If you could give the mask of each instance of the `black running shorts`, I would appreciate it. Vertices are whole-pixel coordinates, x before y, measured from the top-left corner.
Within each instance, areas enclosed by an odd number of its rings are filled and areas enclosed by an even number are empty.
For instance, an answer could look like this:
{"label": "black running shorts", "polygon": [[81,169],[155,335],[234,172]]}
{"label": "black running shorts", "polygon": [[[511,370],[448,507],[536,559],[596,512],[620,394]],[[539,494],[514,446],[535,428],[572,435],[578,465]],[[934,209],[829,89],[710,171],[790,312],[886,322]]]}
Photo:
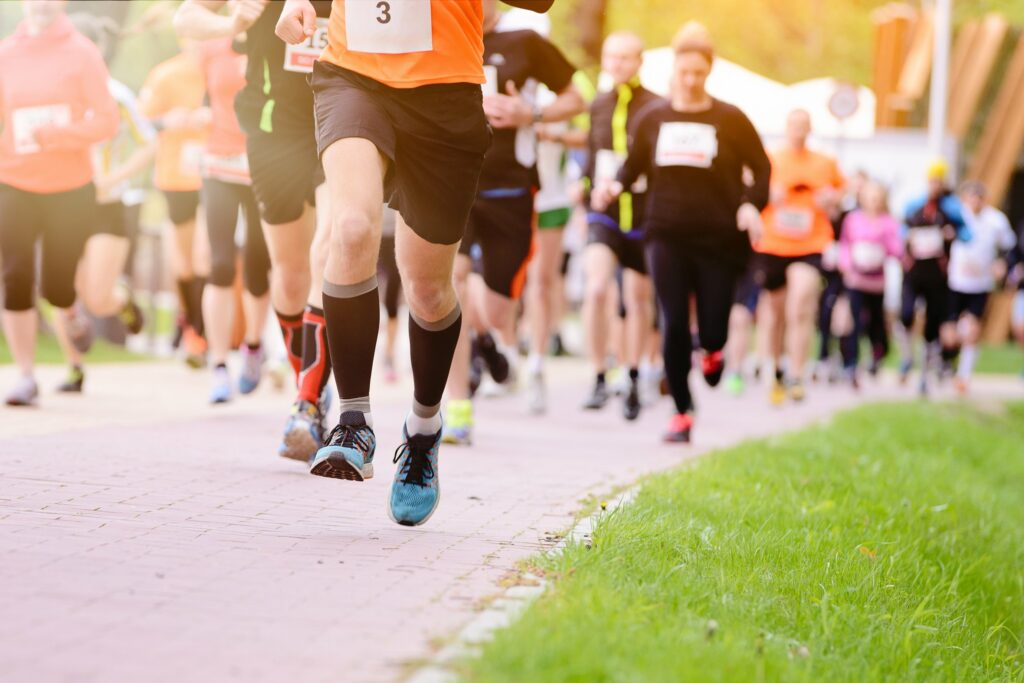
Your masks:
{"label": "black running shorts", "polygon": [[588,244],[602,244],[606,246],[613,252],[621,266],[643,275],[647,275],[644,244],[642,237],[628,235],[620,230],[602,222],[591,220],[588,227]]}
{"label": "black running shorts", "polygon": [[820,253],[797,256],[781,256],[765,253],[756,253],[752,264],[755,284],[767,291],[776,291],[786,286],[786,274],[789,266],[795,263],[803,263],[822,271],[822,257]]}
{"label": "black running shorts", "polygon": [[281,225],[293,222],[302,216],[306,206],[315,206],[315,190],[324,180],[323,171],[317,152],[315,132],[297,128],[276,130],[272,133],[254,132],[247,135],[247,150],[253,191],[256,197],[262,220],[269,225]]}
{"label": "black running shorts", "polygon": [[321,156],[331,144],[346,138],[362,138],[371,141],[391,162],[385,179],[384,198],[419,236],[434,244],[456,244],[463,236],[476,195],[484,156],[490,144],[491,132],[482,108],[482,89],[475,84],[438,84],[406,89],[393,88],[361,75],[334,65],[317,61],[310,79],[314,94],[318,149]]}
{"label": "black running shorts", "polygon": [[525,284],[527,267],[532,256],[534,245],[534,198],[531,192],[518,196],[489,198],[479,197],[472,208],[465,236],[460,247],[460,254],[469,255],[474,245],[480,246],[482,275],[486,285],[491,291],[512,299],[518,299],[521,295]]}
{"label": "black running shorts", "polygon": [[127,211],[125,205],[120,200],[96,204],[96,223],[93,234],[103,234],[126,238],[129,237],[127,221]]}
{"label": "black running shorts", "polygon": [[177,226],[187,223],[196,219],[198,208],[200,201],[200,194],[197,189],[196,191],[164,191],[168,209],[168,215],[172,223]]}
{"label": "black running shorts", "polygon": [[983,318],[989,297],[989,293],[965,293],[949,290],[949,302],[947,310],[947,322],[957,322],[963,315],[968,314],[979,320]]}

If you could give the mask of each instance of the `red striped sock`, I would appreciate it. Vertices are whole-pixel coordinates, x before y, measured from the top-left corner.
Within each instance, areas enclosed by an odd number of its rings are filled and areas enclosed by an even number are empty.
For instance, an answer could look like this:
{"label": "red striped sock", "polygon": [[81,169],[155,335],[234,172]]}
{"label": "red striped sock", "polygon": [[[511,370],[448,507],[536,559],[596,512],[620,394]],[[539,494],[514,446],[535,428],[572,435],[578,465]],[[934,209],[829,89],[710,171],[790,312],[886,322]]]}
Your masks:
{"label": "red striped sock", "polygon": [[297,379],[301,370],[302,354],[302,344],[303,318],[302,314],[288,315],[275,311],[281,329],[289,363]]}
{"label": "red striped sock", "polygon": [[303,347],[301,371],[298,376],[298,399],[317,404],[330,375],[331,369],[330,353],[326,335],[326,324],[323,309],[307,306],[303,318]]}

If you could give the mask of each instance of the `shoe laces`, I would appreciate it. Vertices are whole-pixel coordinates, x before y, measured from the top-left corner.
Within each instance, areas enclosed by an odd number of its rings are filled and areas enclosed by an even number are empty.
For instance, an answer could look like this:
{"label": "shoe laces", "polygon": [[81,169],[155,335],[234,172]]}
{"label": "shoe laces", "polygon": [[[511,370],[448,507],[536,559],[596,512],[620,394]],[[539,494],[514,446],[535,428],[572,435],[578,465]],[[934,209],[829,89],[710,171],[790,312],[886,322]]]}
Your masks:
{"label": "shoe laces", "polygon": [[368,452],[370,447],[369,440],[367,435],[368,427],[362,425],[358,426],[341,424],[339,422],[331,431],[324,440],[324,445],[335,445],[343,447],[355,447],[363,453]]}
{"label": "shoe laces", "polygon": [[427,486],[426,479],[434,477],[434,469],[429,454],[433,450],[435,438],[431,436],[418,436],[411,437],[396,449],[393,461],[396,465],[404,455],[409,454],[403,467],[403,483],[421,486]]}

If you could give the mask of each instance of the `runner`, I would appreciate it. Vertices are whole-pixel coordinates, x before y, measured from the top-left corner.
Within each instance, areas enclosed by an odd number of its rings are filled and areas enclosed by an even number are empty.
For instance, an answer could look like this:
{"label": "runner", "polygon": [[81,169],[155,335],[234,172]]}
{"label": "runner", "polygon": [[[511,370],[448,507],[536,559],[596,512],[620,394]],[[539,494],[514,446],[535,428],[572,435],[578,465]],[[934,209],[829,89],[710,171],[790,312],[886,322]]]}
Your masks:
{"label": "runner", "polygon": [[[809,149],[807,144],[811,131],[811,117],[805,110],[794,110],[787,119],[786,146],[772,154],[772,202],[764,216],[764,234],[756,246],[755,272],[758,282],[765,290],[766,301],[764,326],[771,358],[775,364],[775,378],[771,391],[772,404],[781,404],[787,395],[796,402],[805,398],[804,372],[815,325],[815,312],[821,290],[822,254],[835,239],[829,216],[840,199],[844,180],[834,159]],[[785,370],[782,360],[785,352]]]}
{"label": "runner", "polygon": [[[473,408],[470,398],[470,329],[482,336],[490,331],[497,336],[498,350],[510,366],[509,377],[514,378],[518,353],[514,327],[516,305],[523,291],[527,266],[534,250],[534,194],[538,186],[536,139],[532,124],[567,121],[586,108],[572,81],[575,69],[555,46],[532,30],[497,31],[500,18],[496,0],[484,0],[484,68],[488,81],[483,105],[495,134],[481,172],[479,190],[455,264],[455,281],[460,300],[480,304],[465,306],[466,324],[456,350],[448,383],[448,397],[444,442],[468,445],[472,442]],[[475,246],[479,246],[482,282],[486,287],[482,297],[466,296],[473,264],[470,254]],[[543,109],[535,102],[535,83],[542,83],[558,97]]]}
{"label": "runner", "polygon": [[967,182],[962,187],[960,194],[966,230],[961,231],[951,247],[949,266],[949,281],[950,296],[946,322],[942,327],[943,346],[947,348],[958,347],[960,352],[955,384],[958,393],[965,394],[968,389],[977,355],[977,346],[981,333],[981,322],[989,295],[1008,272],[1003,256],[1016,246],[1016,237],[1008,219],[1002,212],[987,203],[985,186],[979,182]]}
{"label": "runner", "polygon": [[[135,95],[127,86],[111,77],[108,81],[109,92],[116,102],[120,116],[119,132],[115,138],[94,147],[92,154],[98,205],[96,211],[97,222],[76,270],[75,287],[80,302],[88,312],[98,317],[117,315],[126,330],[133,334],[140,333],[144,323],[142,311],[133,300],[130,287],[124,275],[131,247],[129,236],[130,222],[139,207],[126,205],[125,198],[131,187],[131,180],[151,166],[156,150],[156,131],[138,109]],[[82,350],[76,342],[75,333],[90,322],[79,311],[70,322],[66,316],[58,316],[53,320],[54,331],[70,366],[68,378],[57,388],[61,393],[79,393],[83,390],[85,375],[82,363]],[[88,14],[76,14],[69,17],[77,29],[98,47],[106,63],[110,58],[110,40],[117,30],[115,22]]]}
{"label": "runner", "polygon": [[55,318],[66,317],[75,300],[76,267],[96,223],[96,201],[91,154],[92,146],[117,135],[119,117],[117,105],[109,93],[107,68],[97,47],[74,28],[65,13],[65,2],[23,1],[24,18],[13,35],[0,42],[0,204],[0,254],[2,258],[4,302],[3,330],[21,376],[6,398],[7,406],[35,405],[39,391],[33,372],[38,320],[35,308],[36,246],[41,241],[41,294],[53,306]]}
{"label": "runner", "polygon": [[238,253],[236,235],[240,211],[246,225],[243,265],[242,309],[245,325],[242,349],[242,368],[238,384],[239,393],[246,394],[254,392],[261,379],[264,356],[260,340],[267,318],[270,262],[260,224],[259,211],[252,191],[246,148],[246,137],[240,128],[234,109],[234,100],[245,84],[246,57],[234,51],[230,37],[202,42],[200,52],[211,110],[211,124],[203,161],[203,193],[211,255],[211,272],[203,303],[213,376],[210,403],[217,404],[229,402],[233,392],[227,361],[234,321],[236,264]]}
{"label": "runner", "polygon": [[843,339],[844,369],[848,380],[855,389],[859,388],[858,367],[860,341],[866,329],[873,351],[871,374],[876,375],[881,362],[888,353],[889,345],[884,306],[885,278],[884,266],[888,258],[903,258],[903,249],[899,224],[889,213],[886,189],[879,182],[868,180],[861,190],[860,208],[848,214],[842,226],[839,245],[838,264],[853,323],[853,331]]}
{"label": "runner", "polygon": [[[421,525],[433,514],[439,499],[438,452],[441,436],[440,403],[461,328],[461,313],[453,284],[454,263],[474,199],[483,162],[491,137],[482,106],[483,7],[481,2],[356,3],[336,0],[330,19],[327,45],[310,79],[316,99],[317,139],[330,193],[331,233],[323,296],[332,362],[342,405],[340,421],[312,462],[312,474],[358,480],[372,477],[375,443],[369,393],[380,312],[376,278],[383,200],[400,212],[396,233],[397,258],[410,311],[409,335],[415,398],[395,460],[398,466],[388,501],[389,517],[403,525]],[[277,34],[292,45],[310,39],[316,31],[316,11],[309,0],[287,0],[278,23]],[[528,3],[533,8],[551,5],[548,0]]]}
{"label": "runner", "polygon": [[[928,394],[928,372],[940,370],[940,327],[945,320],[949,297],[947,274],[948,255],[952,242],[964,227],[961,202],[947,185],[948,167],[944,161],[938,160],[930,164],[927,172],[928,189],[924,196],[911,202],[905,211],[906,243],[902,291],[901,326],[897,328],[897,339],[901,353],[900,377],[905,382],[914,365],[912,332],[920,300],[925,305],[923,335],[925,346],[919,391],[923,395]],[[955,346],[941,347],[941,363],[948,366],[956,355]]]}
{"label": "runner", "polygon": [[204,106],[205,82],[199,56],[199,43],[185,39],[180,41],[182,52],[154,67],[145,80],[139,99],[140,110],[154,123],[159,133],[154,184],[164,195],[173,229],[172,260],[183,312],[180,323],[187,364],[197,368],[205,364],[206,345],[204,334],[202,303],[205,278],[199,271],[204,269],[195,261],[197,221],[202,181],[200,167],[210,120],[210,110]]}
{"label": "runner", "polygon": [[[649,183],[645,229],[646,253],[662,315],[666,374],[677,410],[663,439],[670,442],[689,442],[695,408],[688,381],[693,343],[690,327],[690,299],[695,296],[700,340],[704,353],[701,370],[711,387],[719,383],[724,367],[722,351],[727,340],[728,320],[737,282],[750,257],[750,241],[760,235],[760,210],[767,204],[771,167],[758,135],[747,117],[738,108],[712,98],[704,88],[714,60],[713,42],[704,27],[694,23],[683,26],[672,42],[675,58],[671,101],[650,104],[635,123],[633,147],[616,181],[604,180],[594,194],[595,209],[604,210],[644,173]],[[743,183],[744,166],[752,173],[751,185]]]}
{"label": "runner", "polygon": [[[236,38],[247,56],[246,85],[236,98],[236,113],[244,132],[253,190],[259,205],[265,239],[271,259],[271,301],[282,332],[290,364],[299,389],[278,450],[281,456],[306,463],[322,443],[324,421],[330,399],[328,387],[331,366],[321,294],[321,280],[326,261],[328,237],[328,211],[313,212],[324,176],[316,148],[312,94],[306,80],[327,39],[327,20],[331,10],[331,0],[314,0],[312,34],[299,44],[287,46],[273,33],[286,3],[261,0],[239,0],[229,6],[224,0],[185,0],[174,17],[177,33],[195,39]],[[226,5],[230,14],[217,14]]]}
{"label": "runner", "polygon": [[[629,373],[622,414],[628,420],[635,420],[640,414],[639,367],[652,326],[653,293],[644,258],[643,232],[646,178],[641,177],[630,191],[624,193],[604,211],[588,213],[588,245],[584,253],[586,276],[583,313],[589,359],[595,373],[595,384],[583,407],[588,410],[602,409],[609,399],[606,377],[610,321],[608,300],[613,294],[617,268],[622,268],[622,302],[625,314],[624,327],[623,361]],[[660,98],[640,84],[639,72],[643,62],[644,42],[634,33],[620,32],[611,34],[605,41],[602,51],[602,70],[612,78],[612,89],[594,99],[590,112],[589,160],[586,176],[594,186],[615,178],[630,149],[630,130],[644,108]]]}

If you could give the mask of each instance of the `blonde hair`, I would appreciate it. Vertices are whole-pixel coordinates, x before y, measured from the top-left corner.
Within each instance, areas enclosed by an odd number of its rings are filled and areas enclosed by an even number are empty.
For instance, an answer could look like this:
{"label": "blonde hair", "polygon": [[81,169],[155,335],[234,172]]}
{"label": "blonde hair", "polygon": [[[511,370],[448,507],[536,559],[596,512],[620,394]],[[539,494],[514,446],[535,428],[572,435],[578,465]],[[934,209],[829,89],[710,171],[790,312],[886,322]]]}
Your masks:
{"label": "blonde hair", "polygon": [[677,55],[694,52],[701,54],[711,63],[714,59],[714,43],[710,33],[704,25],[696,21],[690,21],[683,25],[676,33],[671,42],[672,51]]}

